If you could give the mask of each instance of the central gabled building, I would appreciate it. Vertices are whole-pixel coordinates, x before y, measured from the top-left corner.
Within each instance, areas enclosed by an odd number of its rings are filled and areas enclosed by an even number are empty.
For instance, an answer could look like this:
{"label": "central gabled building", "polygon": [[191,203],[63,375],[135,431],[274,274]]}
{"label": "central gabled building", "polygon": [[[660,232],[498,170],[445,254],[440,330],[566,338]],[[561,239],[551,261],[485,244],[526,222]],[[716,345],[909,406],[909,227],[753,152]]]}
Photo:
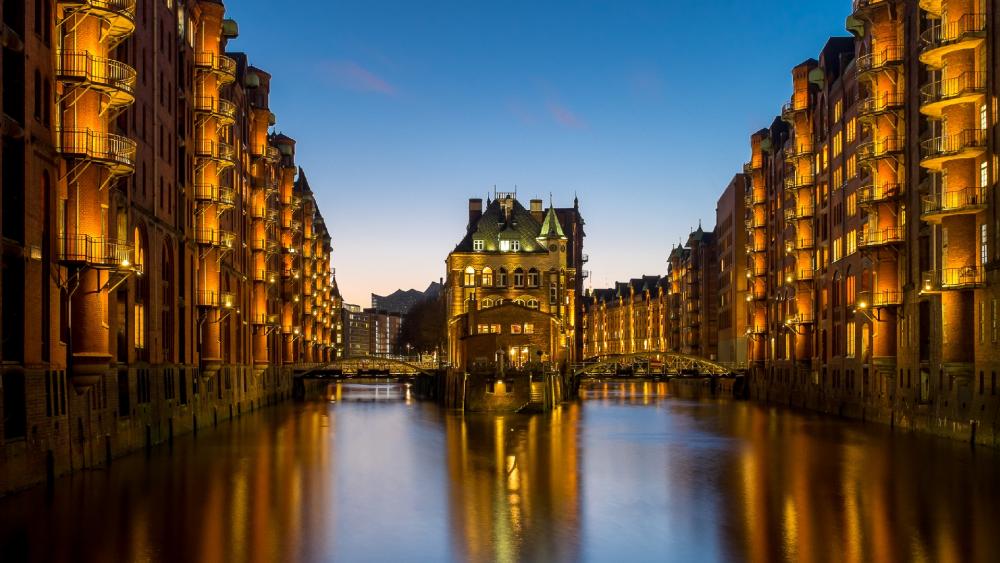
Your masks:
{"label": "central gabled building", "polygon": [[496,193],[484,210],[482,199],[470,199],[468,228],[464,238],[448,256],[446,291],[449,355],[452,366],[461,370],[504,366],[520,368],[530,363],[559,366],[576,360],[576,300],[578,272],[569,258],[578,243],[567,236],[555,207],[543,211],[542,200],[532,200],[527,210],[512,193]]}

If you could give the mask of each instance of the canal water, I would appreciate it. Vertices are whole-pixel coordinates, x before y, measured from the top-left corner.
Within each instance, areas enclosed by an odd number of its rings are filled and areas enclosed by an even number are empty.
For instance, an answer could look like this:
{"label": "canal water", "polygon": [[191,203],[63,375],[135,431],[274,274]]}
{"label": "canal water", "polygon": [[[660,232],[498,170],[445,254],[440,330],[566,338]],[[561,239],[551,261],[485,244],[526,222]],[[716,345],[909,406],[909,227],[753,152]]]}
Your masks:
{"label": "canal water", "polygon": [[406,386],[363,387],[346,385],[331,389],[329,400],[266,409],[143,454],[117,459],[109,469],[84,472],[0,500],[0,561],[292,562],[297,561],[826,561],[839,562],[898,561],[956,562],[1000,560],[1000,464],[994,451],[945,440],[891,432],[888,428],[742,402],[682,400],[670,397],[665,384],[609,383],[584,388],[583,400],[548,414],[498,416],[450,414],[431,404],[412,401]]}

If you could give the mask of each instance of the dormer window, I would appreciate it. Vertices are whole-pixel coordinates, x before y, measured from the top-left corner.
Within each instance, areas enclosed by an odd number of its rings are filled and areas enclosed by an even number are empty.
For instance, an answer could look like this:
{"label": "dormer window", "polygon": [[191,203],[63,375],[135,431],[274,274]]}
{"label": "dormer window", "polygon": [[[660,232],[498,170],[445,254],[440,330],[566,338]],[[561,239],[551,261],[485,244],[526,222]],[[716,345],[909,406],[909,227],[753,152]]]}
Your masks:
{"label": "dormer window", "polygon": [[512,241],[506,240],[500,240],[499,243],[499,247],[501,252],[509,252],[510,250],[510,242]]}
{"label": "dormer window", "polygon": [[515,252],[519,252],[520,250],[520,241],[516,240],[512,241],[511,242],[512,246],[512,250]]}
{"label": "dormer window", "polygon": [[474,251],[483,251],[484,249],[484,240],[478,239],[473,241],[473,247]]}

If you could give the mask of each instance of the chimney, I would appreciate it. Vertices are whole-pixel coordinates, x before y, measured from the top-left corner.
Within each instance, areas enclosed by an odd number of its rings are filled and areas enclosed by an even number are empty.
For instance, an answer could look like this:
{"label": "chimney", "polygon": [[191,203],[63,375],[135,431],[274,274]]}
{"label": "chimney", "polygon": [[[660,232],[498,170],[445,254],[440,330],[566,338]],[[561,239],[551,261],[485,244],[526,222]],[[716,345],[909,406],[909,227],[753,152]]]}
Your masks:
{"label": "chimney", "polygon": [[482,215],[482,199],[474,198],[469,198],[469,223],[468,228],[471,230],[475,225]]}
{"label": "chimney", "polygon": [[540,199],[531,199],[530,202],[530,212],[534,219],[540,223],[543,221],[543,201]]}

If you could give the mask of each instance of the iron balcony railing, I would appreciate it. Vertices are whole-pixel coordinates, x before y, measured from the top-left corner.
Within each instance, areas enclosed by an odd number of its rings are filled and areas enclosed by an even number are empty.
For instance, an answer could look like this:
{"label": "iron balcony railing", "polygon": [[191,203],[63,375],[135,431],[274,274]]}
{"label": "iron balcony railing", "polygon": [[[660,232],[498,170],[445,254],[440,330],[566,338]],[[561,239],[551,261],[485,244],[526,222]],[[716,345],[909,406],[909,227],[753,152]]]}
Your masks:
{"label": "iron balcony railing", "polygon": [[901,153],[905,150],[905,141],[904,137],[898,136],[891,136],[861,143],[857,146],[856,153],[858,161],[861,162],[883,158]]}
{"label": "iron balcony railing", "polygon": [[965,189],[929,195],[922,198],[922,215],[926,216],[974,212],[986,208],[987,202],[987,192],[985,188],[977,187],[970,187]]}
{"label": "iron balcony railing", "polygon": [[876,230],[864,230],[858,233],[858,247],[872,247],[904,242],[905,229],[899,226],[895,226]]}
{"label": "iron balcony railing", "polygon": [[815,270],[811,268],[807,268],[798,270],[798,281],[812,281],[815,277]]}
{"label": "iron balcony railing", "polygon": [[857,58],[856,67],[859,74],[883,70],[889,67],[902,64],[905,56],[905,49],[903,45],[892,45],[874,52],[865,54]]}
{"label": "iron balcony railing", "polygon": [[810,250],[815,248],[815,240],[810,237],[803,237],[805,238],[794,239],[790,241],[786,242],[786,252],[790,253],[798,251]]}
{"label": "iron balcony railing", "polygon": [[218,186],[214,184],[203,183],[201,184],[195,184],[195,198],[197,201],[214,203],[227,207],[232,207],[235,203],[235,191],[231,188]]}
{"label": "iron balcony railing", "polygon": [[796,98],[800,97],[807,99],[806,95],[796,93],[789,101],[783,104],[781,112],[782,120],[789,122],[793,121],[795,115],[808,109],[808,103],[796,103]]}
{"label": "iron balcony railing", "polygon": [[939,291],[972,288],[982,286],[985,281],[983,268],[977,265],[963,267],[946,269],[924,272],[922,291]]}
{"label": "iron balcony railing", "polygon": [[209,96],[200,96],[195,98],[194,109],[196,112],[207,113],[213,115],[222,122],[232,124],[235,120],[236,112],[236,108],[235,104],[227,100],[222,99]]}
{"label": "iron balcony railing", "polygon": [[938,20],[921,33],[920,38],[923,45],[923,53],[962,42],[986,37],[987,19],[986,14],[965,14],[955,21],[945,24]]}
{"label": "iron balcony railing", "polygon": [[809,219],[813,217],[815,213],[815,209],[814,205],[802,205],[798,206],[794,206],[785,209],[785,219],[788,223],[793,221]]}
{"label": "iron balcony railing", "polygon": [[785,177],[785,188],[788,190],[796,190],[813,186],[815,183],[815,176],[812,174],[803,173],[803,174],[792,175]]}
{"label": "iron balcony railing", "polygon": [[224,55],[220,55],[209,52],[197,52],[195,55],[195,67],[200,70],[211,72],[217,75],[221,82],[227,83],[235,81],[236,66],[236,62],[231,58]]}
{"label": "iron balcony railing", "polygon": [[58,238],[58,260],[63,263],[88,266],[99,269],[130,269],[135,268],[133,257],[133,247],[127,242],[107,237],[93,237],[89,235],[66,235]]}
{"label": "iron balcony railing", "polygon": [[212,290],[199,290],[197,293],[197,305],[201,307],[218,308],[230,308],[234,307],[236,303],[235,294],[231,292]]}
{"label": "iron balcony railing", "polygon": [[60,51],[57,55],[57,76],[64,81],[79,81],[92,85],[109,94],[113,106],[127,105],[134,100],[134,92],[138,74],[134,68],[122,62],[109,58],[96,56],[86,51]]}
{"label": "iron balcony railing", "polygon": [[254,280],[259,282],[274,283],[276,282],[279,276],[275,270],[258,268],[254,270]]}
{"label": "iron balcony railing", "polygon": [[869,184],[860,188],[857,193],[857,201],[858,205],[865,206],[893,200],[901,194],[902,185],[898,183],[883,183],[881,184]]}
{"label": "iron balcony railing", "polygon": [[860,292],[857,304],[857,308],[861,309],[872,308],[883,308],[901,305],[903,301],[903,292],[896,290],[882,290],[873,292],[869,291]]}
{"label": "iron balcony railing", "polygon": [[224,142],[212,140],[201,140],[196,142],[195,153],[197,157],[208,159],[215,161],[219,164],[231,166],[235,164],[235,150],[233,146]]}
{"label": "iron balcony railing", "polygon": [[267,206],[263,205],[251,205],[249,213],[251,218],[257,220],[264,220],[266,217],[268,211]]}
{"label": "iron balcony railing", "polygon": [[939,158],[958,155],[965,151],[985,148],[987,141],[986,131],[981,129],[966,129],[956,134],[928,139],[921,143],[921,153],[924,160]]}
{"label": "iron balcony railing", "polygon": [[796,325],[813,324],[815,321],[815,317],[814,313],[810,312],[801,312],[793,315],[788,318],[786,324],[791,325]]}
{"label": "iron balcony railing", "polygon": [[814,151],[814,147],[812,142],[808,140],[797,141],[789,140],[785,145],[784,149],[785,159],[786,162],[792,162],[799,159],[813,156]]}
{"label": "iron balcony railing", "polygon": [[135,141],[126,137],[107,133],[102,133],[86,129],[60,129],[57,134],[59,152],[77,158],[96,160],[108,166],[115,175],[126,175],[134,171],[137,146]]}
{"label": "iron balcony railing", "polygon": [[107,22],[106,36],[115,39],[121,39],[133,32],[135,27],[136,0],[58,0],[61,6],[69,7],[87,13],[98,15],[103,21]]}
{"label": "iron balcony railing", "polygon": [[975,96],[984,94],[986,89],[986,74],[982,72],[967,71],[954,78],[934,82],[927,84],[921,88],[921,100],[924,105],[938,104],[952,100],[960,100],[969,96]]}
{"label": "iron balcony railing", "polygon": [[871,96],[858,100],[857,112],[860,117],[866,117],[902,109],[905,104],[905,96],[901,93],[891,93],[887,92],[880,95]]}
{"label": "iron balcony railing", "polygon": [[235,241],[235,234],[231,232],[219,229],[197,229],[195,232],[195,241],[199,244],[209,246],[225,248],[232,248]]}

